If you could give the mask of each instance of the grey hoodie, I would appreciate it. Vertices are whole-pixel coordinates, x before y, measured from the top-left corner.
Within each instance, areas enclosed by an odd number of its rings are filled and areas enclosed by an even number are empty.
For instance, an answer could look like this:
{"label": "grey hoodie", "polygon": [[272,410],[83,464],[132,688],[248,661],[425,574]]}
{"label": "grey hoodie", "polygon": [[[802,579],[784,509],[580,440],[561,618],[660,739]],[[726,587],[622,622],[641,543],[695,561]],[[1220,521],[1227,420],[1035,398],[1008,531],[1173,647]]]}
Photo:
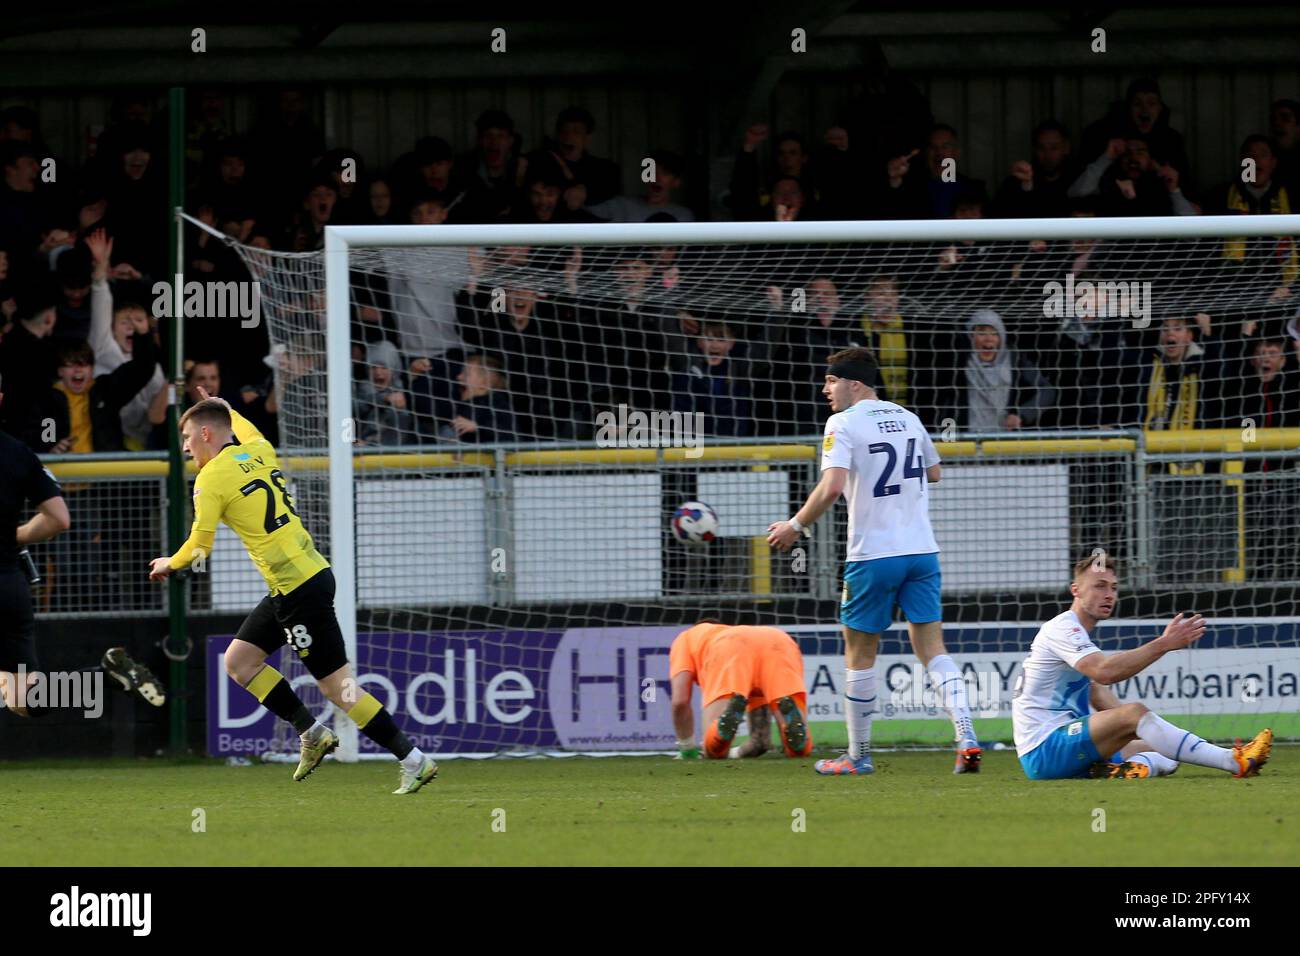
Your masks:
{"label": "grey hoodie", "polygon": [[381,340],[367,346],[366,366],[386,367],[393,373],[390,384],[382,389],[371,383],[368,371],[366,380],[357,382],[354,388],[354,398],[358,440],[373,445],[392,446],[412,443],[414,425],[409,407],[409,395],[407,408],[399,409],[388,402],[387,395],[394,393],[404,393],[401,356],[396,346],[387,340]]}
{"label": "grey hoodie", "polygon": [[[1003,321],[999,314],[990,309],[981,309],[972,314],[965,325],[972,339],[972,345],[965,371],[968,393],[969,429],[979,432],[1001,430],[1008,411],[1015,372]],[[999,349],[991,362],[984,362],[974,348],[973,336],[979,326],[992,326],[1000,336]]]}

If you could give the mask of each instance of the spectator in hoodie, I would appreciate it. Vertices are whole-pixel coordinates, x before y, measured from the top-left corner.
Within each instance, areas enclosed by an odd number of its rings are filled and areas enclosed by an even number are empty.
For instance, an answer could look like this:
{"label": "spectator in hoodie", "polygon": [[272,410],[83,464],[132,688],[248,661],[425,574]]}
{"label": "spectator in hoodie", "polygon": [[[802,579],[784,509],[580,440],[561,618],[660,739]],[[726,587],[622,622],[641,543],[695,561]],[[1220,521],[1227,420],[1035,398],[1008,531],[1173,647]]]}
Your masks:
{"label": "spectator in hoodie", "polygon": [[[936,387],[934,421],[927,423],[933,428],[941,428],[945,419],[952,419],[961,431],[981,433],[1018,430],[1038,426],[1045,411],[1055,403],[1056,389],[1029,358],[1010,346],[1002,317],[993,309],[979,309],[966,321],[966,346],[956,351],[951,370]],[[947,365],[949,360],[940,360],[940,364]]]}
{"label": "spectator in hoodie", "polygon": [[1047,120],[1036,127],[1031,137],[1032,160],[1021,159],[1014,162],[993,203],[994,214],[1001,218],[1054,218],[1070,216],[1071,209],[1067,190],[1078,176],[1072,162],[1070,137],[1065,127],[1055,120]]}
{"label": "spectator in hoodie", "polygon": [[413,443],[415,438],[413,417],[409,409],[410,401],[403,387],[401,358],[397,346],[386,340],[380,340],[369,345],[366,351],[367,379],[354,383],[354,397],[358,443],[382,446],[396,446]]}
{"label": "spectator in hoodie", "polygon": [[1155,156],[1145,135],[1133,134],[1126,139],[1114,138],[1107,143],[1103,152],[1091,161],[1070,187],[1067,194],[1072,198],[1098,196],[1098,214],[1104,216],[1149,216],[1196,215],[1199,211],[1184,194],[1180,185],[1181,174],[1178,167]]}

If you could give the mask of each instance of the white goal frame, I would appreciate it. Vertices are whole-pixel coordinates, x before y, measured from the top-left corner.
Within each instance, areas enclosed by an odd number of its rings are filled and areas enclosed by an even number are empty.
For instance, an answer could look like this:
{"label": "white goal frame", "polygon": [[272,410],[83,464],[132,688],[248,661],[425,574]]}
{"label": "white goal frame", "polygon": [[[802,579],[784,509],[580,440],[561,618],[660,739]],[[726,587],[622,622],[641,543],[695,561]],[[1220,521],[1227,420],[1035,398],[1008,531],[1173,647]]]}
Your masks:
{"label": "white goal frame", "polygon": [[[1250,238],[1283,235],[1300,236],[1300,214],[1281,215],[1181,216],[1159,217],[872,221],[643,223],[326,226],[324,256],[327,330],[327,406],[329,421],[329,453],[331,562],[337,582],[335,606],[350,661],[357,661],[356,539],[353,525],[354,473],[352,430],[342,427],[352,416],[349,268],[348,255],[351,249],[386,247],[433,247],[751,244],[786,244],[1008,240]],[[348,763],[360,759],[357,727],[341,713],[336,714],[336,729],[342,739],[337,758]]]}

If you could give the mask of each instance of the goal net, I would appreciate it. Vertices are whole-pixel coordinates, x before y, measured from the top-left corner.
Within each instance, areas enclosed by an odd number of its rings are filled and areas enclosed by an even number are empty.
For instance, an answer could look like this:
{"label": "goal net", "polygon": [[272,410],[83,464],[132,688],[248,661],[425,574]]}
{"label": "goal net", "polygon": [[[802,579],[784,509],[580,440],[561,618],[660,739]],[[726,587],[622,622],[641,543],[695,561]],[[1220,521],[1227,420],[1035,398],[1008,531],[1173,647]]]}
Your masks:
{"label": "goal net", "polygon": [[[330,227],[324,253],[292,254],[237,247],[260,291],[273,346],[281,447],[301,515],[336,569],[339,613],[364,684],[423,749],[442,754],[663,750],[672,746],[667,651],[675,633],[704,616],[784,627],[802,646],[816,743],[843,747],[843,658],[837,620],[846,530],[841,504],[791,554],[770,551],[766,527],[794,513],[818,478],[820,438],[829,409],[820,393],[829,353],[857,345],[872,350],[880,395],[914,410],[933,434],[945,468],[929,506],[942,558],[945,643],[967,675],[981,740],[1010,742],[1010,702],[1028,645],[1040,624],[1068,607],[1072,564],[1100,549],[1119,562],[1121,595],[1115,620],[1097,629],[1102,650],[1120,650],[1156,636],[1179,610],[1209,617],[1207,638],[1113,688],[1215,740],[1249,735],[1270,724],[1282,739],[1297,739],[1300,436],[1291,417],[1296,386],[1297,216],[1111,220],[1094,219],[849,223]],[[877,746],[949,746],[953,734],[897,621],[883,637],[877,667],[885,688],[873,732]],[[695,547],[676,539],[671,516],[684,502],[706,502],[719,517],[716,541]],[[257,585],[242,563],[213,564],[213,593],[251,606]],[[286,655],[287,674],[315,693],[300,665]],[[353,734],[347,756],[374,753]]]}

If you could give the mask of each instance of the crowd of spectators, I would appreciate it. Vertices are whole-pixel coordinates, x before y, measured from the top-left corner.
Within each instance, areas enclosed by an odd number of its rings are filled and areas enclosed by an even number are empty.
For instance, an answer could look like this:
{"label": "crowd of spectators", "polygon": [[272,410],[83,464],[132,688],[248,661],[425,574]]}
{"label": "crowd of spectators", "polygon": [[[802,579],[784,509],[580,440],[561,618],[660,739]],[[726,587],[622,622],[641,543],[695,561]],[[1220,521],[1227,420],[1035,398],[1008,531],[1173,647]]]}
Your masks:
{"label": "crowd of spectators", "polygon": [[[355,271],[351,280],[355,440],[372,447],[593,439],[598,412],[622,404],[638,410],[701,413],[706,435],[725,438],[818,434],[829,411],[817,396],[828,353],[854,345],[873,351],[880,395],[913,408],[936,433],[1127,427],[1155,429],[1300,426],[1299,254],[1291,237],[1134,248],[1096,240],[1030,241],[1000,247],[969,241],[876,248],[859,259],[809,256],[806,249],[728,250],[682,247],[430,249],[386,250],[384,267]],[[154,95],[120,95],[89,159],[76,169],[45,147],[37,114],[20,106],[0,113],[0,426],[44,454],[165,449],[167,325],[159,326],[154,283],[169,278],[166,152]],[[1300,185],[1300,102],[1283,98],[1260,108],[1259,130],[1240,143],[1240,166],[1195,170],[1155,81],[1137,79],[1108,113],[1078,133],[1044,118],[995,190],[970,175],[960,130],[937,119],[912,84],[896,76],[849,106],[841,123],[817,134],[751,125],[742,136],[723,203],[741,221],[1016,218],[1289,213]],[[586,108],[565,108],[539,142],[528,144],[507,113],[491,108],[478,115],[472,144],[426,134],[383,170],[351,148],[327,142],[301,89],[282,90],[248,131],[233,128],[222,92],[202,93],[186,130],[186,210],[207,228],[186,228],[185,277],[223,284],[254,279],[233,244],[297,254],[321,250],[330,224],[685,222],[707,215],[686,179],[701,168],[669,150],[649,148],[653,179],[590,151],[597,124]],[[316,291],[301,300],[307,320],[273,342],[267,324],[201,318],[185,323],[185,404],[196,402],[200,389],[226,398],[273,439],[308,444],[325,422],[323,298]],[[1058,314],[1044,309],[1044,288],[1068,274],[1081,281],[1152,282],[1206,292],[1138,323],[1107,314],[1103,297],[1083,295]],[[105,539],[121,508],[108,502],[100,519],[82,520],[79,542]],[[1256,456],[1247,471],[1278,471],[1293,462]],[[76,487],[87,515],[96,489]],[[1203,462],[1175,466],[1199,474]]]}
{"label": "crowd of spectators", "polygon": [[[752,303],[732,309],[715,293],[729,281],[724,264],[687,247],[605,249],[599,265],[573,249],[539,262],[538,248],[395,253],[388,269],[353,274],[354,391],[358,441],[373,445],[591,438],[596,410],[611,405],[704,413],[708,433],[720,436],[815,433],[824,414],[815,393],[825,353],[864,344],[877,356],[880,394],[915,408],[931,427],[976,431],[1122,426],[1213,427],[1251,419],[1261,427],[1297,424],[1295,282],[1300,266],[1292,239],[1222,240],[1196,264],[1201,284],[1241,280],[1269,290],[1260,305],[1234,310],[1187,307],[1137,329],[1084,302],[1058,318],[1041,319],[1043,282],[1063,277],[1140,280],[1152,274],[1102,241],[1026,242],[1009,256],[973,241],[917,247],[916,258],[749,270],[734,285],[753,292]],[[120,96],[88,162],[49,181],[37,115],[17,106],[0,113],[0,390],[0,425],[44,453],[162,449],[166,397],[152,284],[168,273],[164,150],[152,95]],[[888,103],[866,97],[819,137],[753,124],[738,145],[726,204],[736,220],[1117,216],[1287,213],[1300,183],[1300,103],[1278,99],[1239,148],[1254,172],[1195,170],[1154,80],[1136,80],[1109,112],[1076,135],[1046,118],[995,191],[968,174],[960,130],[936,120],[916,89],[897,78]],[[480,113],[474,141],[462,152],[440,135],[421,136],[385,170],[373,169],[357,151],[327,142],[301,90],[289,89],[245,133],[232,128],[221,92],[203,93],[186,131],[187,209],[211,230],[251,247],[292,252],[320,250],[327,224],[689,221],[703,214],[685,190],[690,164],[669,150],[651,149],[653,180],[590,152],[596,121],[583,107],[566,108],[532,149],[503,110]],[[281,405],[321,400],[320,327],[272,347],[265,324],[234,330],[230,321],[196,320],[186,324],[186,402],[200,385],[227,398],[275,439]],[[214,282],[247,281],[251,275],[232,245],[205,229],[187,230],[185,274]]]}

